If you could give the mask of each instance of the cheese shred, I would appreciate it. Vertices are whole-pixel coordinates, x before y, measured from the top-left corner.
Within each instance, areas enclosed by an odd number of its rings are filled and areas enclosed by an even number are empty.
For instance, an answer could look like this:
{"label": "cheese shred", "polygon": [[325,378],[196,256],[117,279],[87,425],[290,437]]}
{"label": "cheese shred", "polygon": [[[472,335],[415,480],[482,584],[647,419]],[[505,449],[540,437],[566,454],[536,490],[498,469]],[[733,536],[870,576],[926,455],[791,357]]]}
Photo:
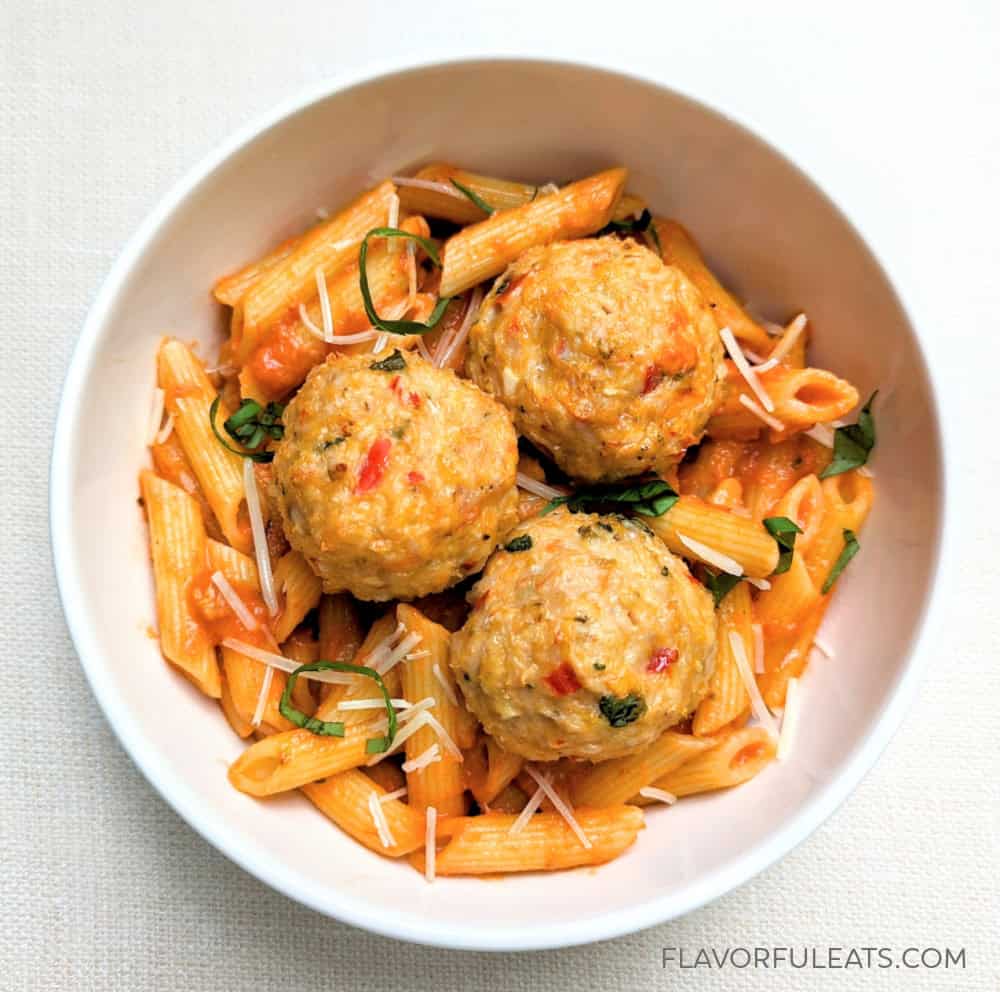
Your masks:
{"label": "cheese shred", "polygon": [[243,460],[243,477],[248,513],[250,520],[261,593],[270,615],[274,617],[278,612],[278,603],[273,580],[270,557],[253,462],[249,457]]}
{"label": "cheese shred", "polygon": [[729,635],[731,651],[739,672],[749,696],[753,714],[765,729],[774,737],[778,737],[778,729],[775,719],[766,705],[762,697],[753,672],[752,672],[743,641],[738,632],[732,630]]}
{"label": "cheese shred", "polygon": [[590,849],[593,845],[575,817],[571,806],[557,792],[547,777],[537,771],[529,764],[524,767],[528,773],[536,782],[557,811],[565,820],[570,828],[580,841],[584,848]]}
{"label": "cheese shred", "polygon": [[741,565],[733,559],[701,542],[677,532],[676,537],[687,549],[704,562],[734,576],[742,576],[744,573]]}
{"label": "cheese shred", "polygon": [[425,813],[426,820],[425,837],[425,877],[428,882],[434,882],[436,874],[436,839],[437,809],[433,806],[427,806]]}
{"label": "cheese shred", "polygon": [[771,414],[775,408],[772,400],[762,385],[756,373],[744,354],[735,336],[729,327],[724,327],[719,333],[729,354],[741,375],[758,398],[766,411]]}

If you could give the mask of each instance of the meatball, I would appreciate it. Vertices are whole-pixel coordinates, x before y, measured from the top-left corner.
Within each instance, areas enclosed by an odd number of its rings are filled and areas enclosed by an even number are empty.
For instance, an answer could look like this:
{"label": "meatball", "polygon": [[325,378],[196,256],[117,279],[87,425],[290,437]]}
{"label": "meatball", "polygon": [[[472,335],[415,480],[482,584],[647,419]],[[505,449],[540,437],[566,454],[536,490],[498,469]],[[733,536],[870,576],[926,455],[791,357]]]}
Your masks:
{"label": "meatball", "polygon": [[322,580],[325,592],[347,591],[364,600],[406,599],[437,592],[480,570],[499,540],[517,521],[517,439],[506,409],[449,370],[436,369],[414,352],[384,351],[377,354],[334,356],[315,368],[284,412],[285,434],[274,459],[275,497],[290,545],[302,553]]}
{"label": "meatball", "polygon": [[654,741],[665,730],[685,718],[704,697],[715,654],[716,622],[711,595],[690,574],[685,564],[639,521],[560,510],[522,524],[492,558],[469,596],[474,605],[464,627],[452,637],[450,662],[469,708],[503,747],[532,760],[551,760],[568,757],[600,761],[633,753]]}
{"label": "meatball", "polygon": [[571,476],[593,482],[624,478],[650,471],[665,474],[688,446],[698,441],[718,400],[724,376],[723,352],[713,315],[697,289],[679,269],[664,264],[657,255],[633,241],[609,237],[551,244],[526,251],[494,284],[469,335],[467,374],[483,389],[500,399],[511,411],[518,431],[547,453]]}

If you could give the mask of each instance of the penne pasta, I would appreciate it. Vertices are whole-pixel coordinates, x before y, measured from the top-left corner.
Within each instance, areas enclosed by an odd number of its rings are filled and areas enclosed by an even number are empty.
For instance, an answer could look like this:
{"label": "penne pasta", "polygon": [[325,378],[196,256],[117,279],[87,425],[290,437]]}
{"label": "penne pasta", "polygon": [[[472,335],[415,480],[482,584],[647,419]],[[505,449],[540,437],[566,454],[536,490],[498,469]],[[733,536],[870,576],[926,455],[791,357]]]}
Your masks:
{"label": "penne pasta", "polygon": [[[238,550],[249,551],[251,547],[250,527],[246,516],[241,457],[226,449],[214,436],[209,414],[217,394],[201,363],[187,346],[173,339],[164,339],[158,353],[158,383],[166,393],[165,407],[174,418],[175,428],[186,457],[227,541]],[[218,427],[222,431],[222,422],[233,412],[222,403],[217,413]]]}
{"label": "penne pasta", "polygon": [[274,622],[273,631],[275,639],[279,644],[285,641],[311,610],[319,604],[322,593],[322,582],[298,551],[290,551],[280,559],[274,568],[273,581],[281,602],[280,611]]}
{"label": "penne pasta", "polygon": [[760,579],[771,574],[777,565],[779,550],[773,538],[759,522],[740,515],[727,508],[715,506],[692,496],[682,496],[669,511],[658,517],[647,518],[646,522],[675,554],[704,561],[708,564],[715,564],[693,551],[681,538],[686,538],[707,546],[736,562],[746,575]]}
{"label": "penne pasta", "polygon": [[[761,385],[774,403],[773,418],[785,426],[783,431],[772,431],[772,440],[781,440],[795,432],[808,429],[818,423],[828,423],[845,415],[858,403],[859,397],[856,388],[827,370],[815,368],[795,368],[779,365],[758,375]],[[753,399],[752,391],[731,362],[727,362],[727,378],[724,398],[708,423],[707,432],[712,438],[749,439],[758,436],[766,425],[762,419],[741,403],[741,398]]]}
{"label": "penne pasta", "polygon": [[528,248],[561,240],[582,237],[595,232],[608,223],[621,196],[627,172],[617,167],[565,187],[557,193],[537,199],[518,208],[498,213],[453,235],[445,244],[440,293],[443,297],[452,296],[498,274]]}
{"label": "penne pasta", "polygon": [[[388,792],[362,771],[351,769],[332,776],[323,781],[304,785],[301,790],[321,812],[356,840],[378,853],[393,857],[403,856],[423,846],[425,838],[425,819],[422,813],[398,799],[386,799]],[[388,846],[383,845],[369,806],[373,797],[380,808],[393,843]]]}
{"label": "penne pasta", "polygon": [[573,776],[571,789],[574,803],[580,806],[606,807],[625,803],[642,788],[653,783],[709,748],[711,744],[690,735],[668,731],[651,745],[636,754],[592,765]]}
{"label": "penne pasta", "polygon": [[483,735],[477,746],[466,751],[465,770],[466,784],[478,804],[482,807],[490,806],[494,801],[521,772],[524,764],[522,757],[504,749],[491,736]]}
{"label": "penne pasta", "polygon": [[[420,649],[427,655],[402,662],[401,677],[404,698],[413,703],[432,697],[434,702],[430,711],[453,741],[457,736],[460,718],[455,686],[448,662],[450,635],[446,629],[429,620],[412,607],[401,603],[397,610],[398,619],[409,632],[421,634]],[[465,786],[461,760],[449,752],[431,727],[423,727],[406,740],[406,754],[408,762],[415,761],[436,744],[441,758],[407,774],[408,802],[416,808],[436,807],[440,816],[458,816],[465,812]]]}
{"label": "penne pasta", "polygon": [[166,439],[151,446],[150,451],[156,473],[162,478],[183,489],[195,498],[201,511],[206,533],[210,539],[221,540],[223,535],[215,516],[190,466],[177,432],[172,431]]}
{"label": "penne pasta", "polygon": [[735,336],[743,345],[767,353],[772,347],[771,338],[761,326],[757,324],[722,285],[708,268],[694,240],[684,227],[676,221],[657,219],[655,223],[664,262],[680,269],[700,291],[712,309],[719,328],[729,327]]}
{"label": "penne pasta", "polygon": [[746,583],[740,583],[729,592],[718,607],[719,627],[715,665],[709,681],[708,694],[697,708],[692,726],[692,733],[697,737],[709,737],[722,731],[749,713],[750,699],[732,651],[730,634],[735,632],[742,640],[747,657],[754,658],[754,641],[752,629],[753,614],[749,588]]}
{"label": "penne pasta", "polygon": [[220,675],[215,650],[208,635],[193,613],[187,595],[192,580],[204,569],[206,538],[199,508],[193,497],[147,470],[142,472],[140,478],[142,497],[148,523],[156,594],[157,617],[161,650],[166,658],[207,695],[218,699],[221,693]]}
{"label": "penne pasta", "polygon": [[[323,330],[324,322],[320,300],[314,299],[303,305],[304,316],[296,309],[274,324],[248,356],[239,377],[243,395],[264,402],[280,398],[301,384],[310,370],[335,350],[349,351],[372,348],[370,340],[351,345],[337,345],[335,340],[329,343],[308,326]],[[354,335],[369,330],[370,326],[360,289],[358,251],[355,245],[354,254],[339,270],[327,274],[326,281],[330,317],[334,338]],[[396,242],[385,239],[374,239],[369,246],[366,265],[366,273],[374,306],[380,315],[395,309],[406,301],[408,290],[407,253],[389,251]],[[422,217],[411,217],[402,222],[400,229],[425,237],[429,235],[429,229]]]}
{"label": "penne pasta", "polygon": [[[756,776],[776,755],[776,740],[765,730],[759,727],[748,727],[725,734],[707,751],[656,781],[655,787],[679,797],[731,787],[741,784]],[[637,797],[636,801],[644,804],[649,801],[642,797]]]}
{"label": "penne pasta", "polygon": [[440,875],[475,875],[524,871],[543,871],[602,864],[617,857],[633,844],[644,823],[641,811],[632,806],[619,805],[597,809],[577,808],[574,812],[575,819],[591,843],[589,849],[583,845],[563,818],[558,813],[536,813],[519,833],[512,833],[511,828],[517,818],[514,814],[492,813],[476,817],[455,817],[445,823],[449,841],[436,855],[436,872]]}
{"label": "penne pasta", "polygon": [[[420,168],[413,177],[418,183],[407,184],[405,180],[399,182],[399,194],[402,207],[408,211],[446,220],[461,225],[476,223],[484,218],[485,212],[454,185],[453,180],[480,198],[495,211],[511,210],[558,192],[558,188],[521,183],[473,173],[445,163],[433,163]],[[640,215],[645,206],[641,198],[624,193],[612,218],[619,220]]]}
{"label": "penne pasta", "polygon": [[266,274],[291,254],[301,241],[301,236],[294,236],[285,240],[261,258],[218,280],[213,288],[213,295],[218,302],[231,307],[236,306],[250,289]]}
{"label": "penne pasta", "polygon": [[298,304],[309,304],[317,295],[316,271],[320,270],[328,277],[357,256],[358,245],[368,231],[386,223],[391,198],[395,193],[393,183],[386,181],[375,188],[363,194],[344,210],[329,220],[316,226],[301,238],[290,254],[274,265],[251,287],[239,304],[240,322],[233,335],[234,356],[241,364],[253,353],[267,332],[278,320],[287,319],[290,309],[295,320]]}

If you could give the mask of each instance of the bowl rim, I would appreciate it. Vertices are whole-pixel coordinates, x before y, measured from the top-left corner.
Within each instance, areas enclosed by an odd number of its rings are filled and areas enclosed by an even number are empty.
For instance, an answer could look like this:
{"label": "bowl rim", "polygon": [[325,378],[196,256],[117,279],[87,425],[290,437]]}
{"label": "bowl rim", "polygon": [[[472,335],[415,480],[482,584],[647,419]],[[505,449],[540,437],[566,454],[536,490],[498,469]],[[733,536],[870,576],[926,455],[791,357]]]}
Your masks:
{"label": "bowl rim", "polygon": [[[260,881],[288,897],[326,915],[383,936],[441,948],[490,951],[540,950],[578,945],[617,937],[680,917],[744,884],[806,840],[848,797],[875,764],[908,710],[929,658],[928,643],[943,622],[943,592],[951,568],[953,535],[948,484],[949,450],[943,441],[942,391],[933,378],[917,326],[875,246],[837,201],[774,143],[756,122],[750,123],[672,82],[669,86],[649,75],[615,68],[592,59],[468,53],[382,59],[341,73],[298,91],[232,133],[197,162],[160,198],[118,255],[93,302],[71,356],[58,405],[50,466],[49,506],[51,547],[60,601],[75,650],[97,702],[120,743],[148,781],[180,817],[216,849]],[[491,925],[443,923],[414,914],[386,912],[356,901],[346,890],[299,891],[292,888],[281,862],[256,850],[252,844],[228,833],[224,819],[205,812],[193,790],[166,768],[101,663],[102,654],[93,624],[79,598],[70,512],[76,452],[74,441],[78,411],[96,360],[104,326],[124,283],[160,229],[193,190],[233,155],[283,121],[325,99],[382,78],[439,68],[472,67],[492,62],[575,69],[622,78],[680,97],[747,133],[785,161],[828,202],[871,255],[909,325],[928,386],[930,413],[940,454],[941,471],[937,483],[942,510],[933,539],[937,547],[924,608],[912,631],[904,663],[880,712],[853,747],[840,773],[815,791],[796,814],[764,840],[733,859],[732,863],[692,882],[679,891],[622,910],[541,928],[523,926],[497,929]]]}

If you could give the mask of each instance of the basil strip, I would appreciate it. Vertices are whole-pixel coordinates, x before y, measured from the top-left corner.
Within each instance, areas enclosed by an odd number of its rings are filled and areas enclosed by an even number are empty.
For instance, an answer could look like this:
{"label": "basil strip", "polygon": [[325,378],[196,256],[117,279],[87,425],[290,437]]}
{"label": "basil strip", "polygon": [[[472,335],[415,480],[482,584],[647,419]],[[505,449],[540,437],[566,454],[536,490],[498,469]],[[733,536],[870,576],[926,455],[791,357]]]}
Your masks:
{"label": "basil strip", "polygon": [[653,517],[661,516],[670,510],[680,497],[664,480],[655,479],[647,482],[586,488],[550,501],[541,512],[542,517],[563,504],[572,512],[580,512],[589,504],[616,503],[626,504],[634,513],[644,516]]}
{"label": "basil strip", "polygon": [[378,371],[389,372],[401,371],[407,367],[404,357],[397,347],[387,358],[380,361],[375,361],[369,365],[369,369]]}
{"label": "basil strip", "polygon": [[504,550],[511,553],[522,552],[530,549],[533,545],[532,538],[528,535],[524,534],[514,538],[504,545]]}
{"label": "basil strip", "polygon": [[705,586],[711,593],[716,608],[729,592],[740,582],[743,578],[725,572],[715,573],[703,568],[702,573]]}
{"label": "basil strip", "polygon": [[843,529],[844,548],[834,564],[832,569],[821,589],[822,594],[827,594],[847,565],[860,549],[860,545],[854,532],[849,529]]}
{"label": "basil strip", "polygon": [[599,700],[599,709],[602,715],[612,728],[619,728],[634,722],[642,717],[648,708],[642,696],[634,693],[630,693],[623,697],[608,695],[601,696]]}
{"label": "basil strip", "polygon": [[452,178],[448,181],[477,207],[489,216],[493,214],[496,209],[490,205],[471,189]]}
{"label": "basil strip", "polygon": [[388,714],[388,728],[385,737],[370,738],[366,745],[367,754],[384,753],[391,747],[397,731],[397,718],[388,692],[380,674],[372,668],[341,662],[320,661],[300,666],[290,673],[279,704],[279,712],[294,725],[318,735],[341,737],[345,735],[344,724],[340,722],[329,722],[310,717],[295,708],[291,703],[292,691],[299,676],[305,672],[329,670],[363,675],[375,681],[381,691]]}
{"label": "basil strip", "polygon": [[[210,406],[209,419],[214,435],[221,445],[233,453],[259,463],[267,463],[272,461],[274,457],[274,452],[268,451],[241,450],[230,445],[220,433],[217,426],[217,415],[221,398],[218,394]],[[248,447],[255,448],[265,440],[263,427],[252,427],[247,442]],[[233,418],[229,418],[224,423],[228,433],[234,434],[229,428]],[[237,429],[242,429],[250,424],[243,424]],[[242,410],[242,409],[232,416],[237,417]],[[234,435],[234,440],[243,440]],[[255,401],[244,401],[244,405],[249,402]]]}
{"label": "basil strip", "polygon": [[662,248],[657,230],[651,212],[646,207],[638,218],[618,221],[612,220],[594,236],[598,237],[615,232],[632,233],[639,232],[648,236],[653,240],[658,254],[662,256]]}
{"label": "basil strip", "polygon": [[872,404],[878,393],[877,389],[871,396],[860,412],[857,423],[836,429],[834,436],[834,452],[833,461],[819,474],[821,479],[841,474],[866,464],[876,441],[876,434],[874,418],[871,412]]}
{"label": "basil strip", "polygon": [[433,329],[441,319],[451,298],[442,298],[438,300],[426,323],[406,320],[391,320],[380,318],[375,309],[371,293],[366,270],[369,239],[373,237],[402,238],[417,242],[436,266],[441,267],[441,262],[436,246],[428,239],[396,228],[380,227],[368,231],[361,244],[359,259],[360,288],[367,316],[373,328],[396,335],[423,334]]}
{"label": "basil strip", "polygon": [[784,516],[765,518],[763,524],[779,546],[780,551],[778,563],[772,574],[777,575],[788,571],[791,565],[793,555],[796,536],[804,531],[792,520]]}

